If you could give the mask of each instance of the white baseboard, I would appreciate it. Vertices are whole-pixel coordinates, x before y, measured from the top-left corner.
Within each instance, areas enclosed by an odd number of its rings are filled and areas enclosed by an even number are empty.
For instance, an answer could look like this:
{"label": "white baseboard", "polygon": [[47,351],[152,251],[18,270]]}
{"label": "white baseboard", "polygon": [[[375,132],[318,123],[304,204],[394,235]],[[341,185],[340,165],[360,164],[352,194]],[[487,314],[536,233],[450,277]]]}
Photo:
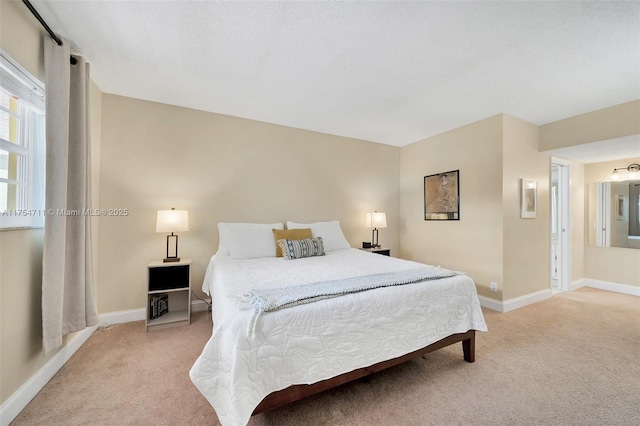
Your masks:
{"label": "white baseboard", "polygon": [[504,313],[529,305],[548,299],[553,295],[550,289],[546,289],[540,291],[504,301],[500,301],[483,296],[478,296],[481,306],[485,307],[489,309]]}
{"label": "white baseboard", "polygon": [[[100,315],[100,319],[101,325],[116,324],[145,320],[146,312],[146,308],[138,308],[129,310],[113,312]],[[192,312],[204,311],[208,310],[208,305],[204,302],[206,301],[196,300],[191,302],[191,308]]]}
{"label": "white baseboard", "polygon": [[586,286],[586,280],[583,278],[572,282],[570,287],[570,291],[576,290],[585,286]]}
{"label": "white baseboard", "polygon": [[[74,338],[65,345],[25,383],[0,406],[0,426],[8,426],[15,418],[71,357],[87,340],[95,331],[98,327],[107,325],[124,323],[144,320],[146,315],[146,308],[134,309],[100,314],[100,324],[78,332]],[[208,305],[203,300],[192,301],[192,311],[208,311]]]}
{"label": "white baseboard", "polygon": [[583,278],[582,280],[578,280],[584,282],[583,286],[619,293],[636,296],[640,296],[640,287],[630,285],[598,280],[587,278]]}
{"label": "white baseboard", "polygon": [[548,299],[552,297],[552,292],[550,288],[546,289],[532,293],[512,299],[503,302],[504,306],[504,312],[508,312],[522,307],[542,301]]}
{"label": "white baseboard", "polygon": [[146,308],[138,308],[129,310],[119,311],[102,314],[100,314],[100,319],[101,325],[119,324],[124,323],[136,321],[140,321],[145,320],[146,312]]}
{"label": "white baseboard", "polygon": [[208,299],[207,302],[200,300],[192,301],[191,308],[192,312],[207,311],[210,303],[211,303],[211,299]]}
{"label": "white baseboard", "polygon": [[501,301],[484,296],[478,295],[478,297],[481,306],[498,312],[503,312],[503,305],[502,301]]}
{"label": "white baseboard", "polygon": [[[492,310],[504,313],[541,301],[545,300],[552,297],[552,292],[549,288],[540,291],[516,298],[505,301],[501,301],[484,296],[478,295],[481,306]],[[571,282],[571,291],[584,287],[588,287],[630,295],[636,296],[640,296],[640,287],[593,279],[585,278]]]}
{"label": "white baseboard", "polygon": [[86,341],[98,327],[98,325],[81,330],[55,354],[49,360],[46,364],[42,367],[0,406],[0,426],[8,426],[35,396],[50,380],[58,371]]}

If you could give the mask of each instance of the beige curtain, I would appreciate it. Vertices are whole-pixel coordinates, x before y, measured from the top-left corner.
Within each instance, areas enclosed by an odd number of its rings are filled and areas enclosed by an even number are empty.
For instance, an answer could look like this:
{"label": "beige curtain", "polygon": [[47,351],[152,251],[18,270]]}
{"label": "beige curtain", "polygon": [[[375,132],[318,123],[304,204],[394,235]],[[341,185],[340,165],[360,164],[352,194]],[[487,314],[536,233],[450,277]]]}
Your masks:
{"label": "beige curtain", "polygon": [[90,195],[90,144],[88,120],[89,66],[82,57],[76,57],[77,63],[71,66],[69,43],[63,40],[63,46],[58,46],[51,38],[45,37],[46,143],[46,186],[45,205],[46,211],[44,237],[42,300],[43,350],[47,353],[59,347],[64,335],[97,324],[98,318],[93,295],[90,216],[86,212],[91,208]]}

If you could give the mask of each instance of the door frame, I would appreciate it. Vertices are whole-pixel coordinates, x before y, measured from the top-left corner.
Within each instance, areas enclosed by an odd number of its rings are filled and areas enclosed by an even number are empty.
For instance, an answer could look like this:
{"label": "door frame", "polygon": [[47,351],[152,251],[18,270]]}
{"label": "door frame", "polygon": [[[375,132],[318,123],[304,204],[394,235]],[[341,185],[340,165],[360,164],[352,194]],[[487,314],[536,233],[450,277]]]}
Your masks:
{"label": "door frame", "polygon": [[[568,291],[572,290],[571,274],[571,189],[570,181],[571,171],[571,161],[556,157],[551,157],[549,173],[551,183],[552,165],[558,166],[558,204],[560,211],[559,223],[561,231],[559,237],[560,249],[559,253],[560,257],[560,269],[558,286],[561,291]],[[551,226],[551,219],[550,224],[549,233],[550,237],[549,244],[549,252],[550,260],[552,255]],[[551,284],[553,272],[551,270],[551,262],[550,262],[549,275]],[[551,201],[550,204],[549,202],[551,212]]]}

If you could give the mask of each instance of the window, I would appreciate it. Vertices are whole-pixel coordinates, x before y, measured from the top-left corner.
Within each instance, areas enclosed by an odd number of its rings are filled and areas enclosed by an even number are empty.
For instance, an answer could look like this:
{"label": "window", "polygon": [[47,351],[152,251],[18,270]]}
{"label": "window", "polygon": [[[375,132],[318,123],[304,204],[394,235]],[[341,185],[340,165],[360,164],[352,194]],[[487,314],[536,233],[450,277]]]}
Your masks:
{"label": "window", "polygon": [[45,212],[44,208],[45,155],[44,85],[11,59],[4,51],[0,50],[0,229],[20,227],[42,226]]}

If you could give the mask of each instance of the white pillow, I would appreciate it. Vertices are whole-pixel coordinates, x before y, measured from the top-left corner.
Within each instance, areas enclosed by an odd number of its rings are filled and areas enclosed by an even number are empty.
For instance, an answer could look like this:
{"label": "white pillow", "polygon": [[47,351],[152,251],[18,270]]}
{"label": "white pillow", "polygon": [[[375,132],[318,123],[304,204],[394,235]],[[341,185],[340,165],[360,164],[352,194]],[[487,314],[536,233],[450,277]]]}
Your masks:
{"label": "white pillow", "polygon": [[233,228],[229,230],[229,238],[230,257],[238,259],[243,259],[267,257],[276,257],[276,248],[274,235],[272,229],[256,228],[252,229],[248,228]]}
{"label": "white pillow", "polygon": [[343,233],[340,226],[339,221],[324,222],[318,222],[306,224],[292,222],[290,221],[287,222],[287,229],[292,229],[311,228],[313,237],[322,237],[325,251],[326,252],[342,249],[351,248]]}
{"label": "white pillow", "polygon": [[276,247],[271,229],[276,229],[283,230],[285,226],[281,223],[266,224],[248,223],[229,223],[219,222],[218,224],[219,234],[219,247],[216,254],[221,255],[230,255],[230,230],[235,229],[267,229],[271,235],[272,244]]}

